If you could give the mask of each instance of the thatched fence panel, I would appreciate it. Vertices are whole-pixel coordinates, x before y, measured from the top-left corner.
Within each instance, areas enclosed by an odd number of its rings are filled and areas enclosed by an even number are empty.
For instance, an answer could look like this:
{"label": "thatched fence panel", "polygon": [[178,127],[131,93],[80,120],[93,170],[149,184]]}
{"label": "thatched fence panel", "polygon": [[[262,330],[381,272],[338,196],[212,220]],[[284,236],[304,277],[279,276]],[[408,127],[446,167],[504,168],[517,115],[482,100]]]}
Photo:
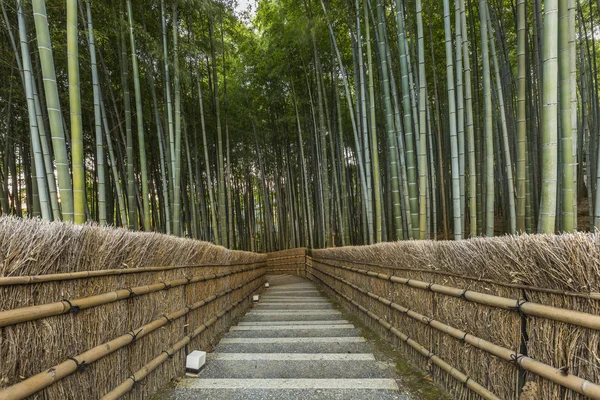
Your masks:
{"label": "thatched fence panel", "polygon": [[[414,241],[312,251],[307,263],[307,272],[374,329],[404,350],[416,364],[429,371],[433,379],[457,397],[488,397],[484,392],[475,391],[460,378],[450,377],[458,371],[502,399],[562,398],[567,399],[600,398],[600,362],[600,257],[599,234],[581,234],[546,236],[539,235],[445,242]],[[437,357],[452,366],[451,370],[444,369],[441,362],[431,362]],[[427,349],[423,352],[413,341]]]}
{"label": "thatched fence panel", "polygon": [[[266,255],[232,251],[203,242],[150,233],[137,233],[93,226],[80,226],[4,217],[0,220],[0,359],[0,398],[20,398],[35,391],[32,398],[59,399],[100,398],[124,382],[132,383],[126,394],[131,399],[147,398],[184,372],[185,351],[176,351],[157,364],[163,352],[184,341],[180,350],[207,348],[250,304],[249,297],[264,285]],[[35,310],[61,303],[65,311],[46,317]],[[154,360],[154,366],[141,381],[134,383],[130,377]],[[25,322],[10,320],[16,315]]]}

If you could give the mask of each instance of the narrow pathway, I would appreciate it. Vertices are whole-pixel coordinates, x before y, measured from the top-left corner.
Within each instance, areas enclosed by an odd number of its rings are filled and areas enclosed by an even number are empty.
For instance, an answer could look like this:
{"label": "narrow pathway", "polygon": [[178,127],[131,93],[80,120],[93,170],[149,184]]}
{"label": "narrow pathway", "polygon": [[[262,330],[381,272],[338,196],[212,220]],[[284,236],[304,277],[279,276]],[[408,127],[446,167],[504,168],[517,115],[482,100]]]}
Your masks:
{"label": "narrow pathway", "polygon": [[342,315],[311,281],[287,275],[269,277],[271,287],[265,291],[260,300],[241,320],[237,326],[232,327],[216,347],[215,352],[208,354],[207,362],[197,378],[185,378],[170,394],[170,399],[212,399],[219,400],[256,399],[341,399],[347,400],[370,399],[376,400],[406,399],[399,391],[394,366],[376,359],[373,345],[360,335],[360,331]]}

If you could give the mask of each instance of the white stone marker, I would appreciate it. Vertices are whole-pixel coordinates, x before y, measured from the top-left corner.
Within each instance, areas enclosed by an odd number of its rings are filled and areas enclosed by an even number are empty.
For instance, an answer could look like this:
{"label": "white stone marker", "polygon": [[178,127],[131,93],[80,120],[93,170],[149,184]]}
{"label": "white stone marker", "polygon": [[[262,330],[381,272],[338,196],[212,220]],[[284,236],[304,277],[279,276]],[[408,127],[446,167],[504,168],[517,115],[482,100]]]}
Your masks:
{"label": "white stone marker", "polygon": [[186,361],[186,370],[192,373],[198,373],[206,361],[206,352],[195,350],[188,355]]}

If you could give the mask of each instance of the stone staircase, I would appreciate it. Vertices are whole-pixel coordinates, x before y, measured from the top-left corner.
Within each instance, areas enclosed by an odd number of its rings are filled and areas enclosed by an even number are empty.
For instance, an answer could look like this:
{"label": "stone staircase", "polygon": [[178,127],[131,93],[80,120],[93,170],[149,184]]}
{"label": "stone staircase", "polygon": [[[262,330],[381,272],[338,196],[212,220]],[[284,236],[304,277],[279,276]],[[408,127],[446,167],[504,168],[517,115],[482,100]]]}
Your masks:
{"label": "stone staircase", "polygon": [[270,287],[264,292],[259,302],[223,338],[212,353],[208,354],[206,363],[198,377],[187,377],[166,395],[171,399],[213,399],[218,400],[261,399],[342,399],[346,400],[371,399],[391,400],[408,398],[399,389],[395,368],[389,363],[378,360],[374,353],[374,345],[362,336],[352,323],[345,319],[343,315],[313,283],[305,279],[286,275],[269,277]]}

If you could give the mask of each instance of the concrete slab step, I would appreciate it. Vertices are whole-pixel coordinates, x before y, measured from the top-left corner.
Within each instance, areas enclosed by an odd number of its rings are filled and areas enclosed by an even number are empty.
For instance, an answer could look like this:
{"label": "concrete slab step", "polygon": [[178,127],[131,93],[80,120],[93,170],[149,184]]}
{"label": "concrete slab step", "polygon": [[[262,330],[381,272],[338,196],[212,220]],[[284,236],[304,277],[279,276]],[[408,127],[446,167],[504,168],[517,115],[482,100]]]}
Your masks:
{"label": "concrete slab step", "polygon": [[373,345],[368,342],[354,342],[350,343],[346,342],[326,342],[324,343],[219,343],[215,348],[215,352],[242,353],[345,353],[349,354],[362,353],[373,353]]}
{"label": "concrete slab step", "polygon": [[243,322],[264,322],[287,321],[296,321],[300,318],[307,321],[328,320],[339,320],[342,316],[339,314],[323,314],[299,315],[296,313],[288,313],[286,314],[279,314],[275,315],[271,314],[247,314],[240,320]]}
{"label": "concrete slab step", "polygon": [[349,379],[376,379],[391,378],[395,377],[395,371],[386,364],[376,361],[368,361],[310,360],[304,361],[284,360],[255,360],[251,361],[247,360],[211,360],[200,372],[198,379],[202,380],[213,379],[291,379],[334,379],[338,380]]}
{"label": "concrete slab step", "polygon": [[350,323],[348,320],[340,319],[339,320],[307,321],[298,320],[294,321],[274,321],[268,322],[270,321],[260,322],[239,322],[238,326],[243,326],[247,325],[250,326],[273,325],[310,325],[333,324],[346,324]]}
{"label": "concrete slab step", "polygon": [[296,400],[300,399],[305,400],[408,400],[407,396],[397,391],[385,390],[353,389],[280,389],[276,390],[272,389],[203,389],[203,390],[179,388],[172,391],[169,395],[168,400]]}
{"label": "concrete slab step", "polygon": [[297,354],[283,353],[209,353],[207,359],[210,360],[248,361],[258,360],[265,361],[351,361],[376,361],[375,357],[372,353],[354,354],[337,353],[326,354],[304,353]]}
{"label": "concrete slab step", "polygon": [[249,326],[241,325],[243,326],[235,326],[230,328],[230,331],[272,331],[295,330],[320,330],[343,329],[355,329],[354,325],[350,324],[324,324],[320,325],[312,325],[308,327],[300,325],[271,325]]}
{"label": "concrete slab step", "polygon": [[329,303],[322,303],[324,304],[316,303],[304,303],[300,304],[292,303],[286,303],[288,304],[274,302],[270,303],[259,303],[254,306],[253,310],[258,310],[262,311],[271,310],[312,310],[333,309],[333,306]]}
{"label": "concrete slab step", "polygon": [[304,316],[305,315],[341,315],[341,311],[331,309],[315,310],[258,310],[254,309],[247,314],[248,316],[269,315],[277,316],[286,315]]}
{"label": "concrete slab step", "polygon": [[240,331],[231,331],[224,334],[224,338],[272,338],[279,337],[283,338],[298,337],[353,337],[360,336],[361,333],[359,329],[333,329],[313,330],[306,326],[305,329],[295,330],[285,330],[281,331],[277,330]]}
{"label": "concrete slab step", "polygon": [[399,390],[398,385],[394,379],[191,379],[186,381],[185,387],[197,389],[314,389],[360,389],[383,390]]}

